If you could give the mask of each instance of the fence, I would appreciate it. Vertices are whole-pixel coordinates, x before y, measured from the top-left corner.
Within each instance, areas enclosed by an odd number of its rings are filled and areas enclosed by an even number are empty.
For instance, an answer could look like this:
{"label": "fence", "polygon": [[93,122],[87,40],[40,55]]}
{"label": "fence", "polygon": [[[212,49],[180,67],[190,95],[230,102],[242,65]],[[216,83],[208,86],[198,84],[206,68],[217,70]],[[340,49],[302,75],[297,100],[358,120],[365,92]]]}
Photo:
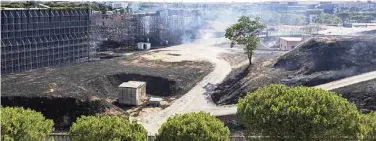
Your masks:
{"label": "fence", "polygon": [[[50,139],[53,139],[53,141],[72,141],[71,136],[67,135],[69,134],[63,133],[53,133],[50,135]],[[246,139],[244,137],[240,136],[232,136],[231,138],[230,136],[230,141],[246,141]],[[155,140],[155,136],[148,136],[148,141],[153,141]]]}

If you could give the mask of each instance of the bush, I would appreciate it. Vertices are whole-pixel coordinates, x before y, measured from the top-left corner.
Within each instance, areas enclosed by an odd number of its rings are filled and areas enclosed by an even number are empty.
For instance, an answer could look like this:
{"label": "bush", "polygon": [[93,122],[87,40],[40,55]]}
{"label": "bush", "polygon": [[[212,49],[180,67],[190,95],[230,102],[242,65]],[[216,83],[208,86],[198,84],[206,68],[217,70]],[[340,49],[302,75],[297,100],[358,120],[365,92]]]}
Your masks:
{"label": "bush", "polygon": [[361,116],[361,128],[360,126],[361,135],[360,139],[365,140],[372,141],[376,141],[376,112],[371,112],[373,113],[366,114]]}
{"label": "bush", "polygon": [[355,105],[349,102],[335,93],[325,90],[307,87],[299,87],[291,88],[284,85],[270,85],[248,94],[248,95],[239,101],[237,115],[247,129],[247,134],[256,134],[269,136],[273,139],[303,140],[315,140],[326,139],[337,140],[333,138],[347,137],[351,138],[355,138],[358,132],[359,113]]}
{"label": "bush", "polygon": [[134,122],[136,121],[131,122],[124,118],[116,116],[83,116],[78,119],[72,126],[69,133],[74,141],[142,141],[147,139],[147,132],[143,126]]}
{"label": "bush", "polygon": [[161,127],[158,132],[157,139],[161,141],[229,141],[229,136],[230,132],[228,128],[224,126],[224,125],[220,120],[213,116],[207,113],[200,112],[196,113],[192,113],[180,115],[177,115],[168,119],[167,122],[163,123]]}
{"label": "bush", "polygon": [[1,109],[1,140],[4,141],[45,141],[53,130],[53,126],[54,124],[52,120],[47,119],[40,113],[33,110],[20,108],[21,107],[6,107]]}

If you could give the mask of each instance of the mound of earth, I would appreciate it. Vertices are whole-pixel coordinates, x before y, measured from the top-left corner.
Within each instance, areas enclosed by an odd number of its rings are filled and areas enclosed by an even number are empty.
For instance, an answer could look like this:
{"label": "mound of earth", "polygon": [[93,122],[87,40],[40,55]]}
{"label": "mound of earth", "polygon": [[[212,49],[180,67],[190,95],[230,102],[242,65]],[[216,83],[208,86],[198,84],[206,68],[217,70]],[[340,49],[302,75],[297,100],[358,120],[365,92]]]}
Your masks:
{"label": "mound of earth", "polygon": [[100,113],[113,108],[117,108],[121,111],[116,102],[118,91],[118,87],[122,82],[131,81],[143,81],[147,83],[146,90],[147,94],[166,98],[180,96],[188,91],[198,82],[213,70],[213,65],[208,62],[196,62],[192,61],[172,62],[164,62],[156,60],[148,60],[141,58],[139,53],[133,55],[98,61],[59,67],[38,69],[20,73],[1,76],[1,106],[20,106],[33,109],[43,113],[47,118],[54,119],[57,129],[69,127],[72,122],[78,117],[82,115],[90,115]]}
{"label": "mound of earth", "polygon": [[309,41],[284,55],[278,59],[273,68],[288,70],[286,71],[293,71],[295,75],[293,78],[284,80],[286,84],[297,85],[313,86],[350,76],[374,70],[376,70],[376,46],[375,48],[376,41],[374,37],[345,37],[341,38],[317,38]]}
{"label": "mound of earth", "polygon": [[375,36],[376,34],[376,30],[369,30],[371,31],[366,31],[360,32],[360,35],[371,35]]}
{"label": "mound of earth", "polygon": [[374,80],[371,80],[352,85],[346,87],[340,88],[333,90],[333,91],[338,93],[342,95],[342,96],[346,98],[351,102],[357,105],[359,109],[365,112],[372,111],[376,111],[376,79],[372,79]]}
{"label": "mound of earth", "polygon": [[[367,72],[376,70],[376,37],[332,37],[330,38],[316,38],[312,39],[281,56],[270,59],[255,60],[250,69],[239,68],[233,71],[233,74],[228,77],[223,83],[218,86],[216,90],[211,96],[214,102],[221,105],[228,104],[236,104],[239,98],[243,97],[247,92],[251,92],[257,89],[273,83],[280,83],[292,86],[304,85],[305,86],[313,86],[329,82],[351,76]],[[364,109],[373,109],[370,107],[365,105]],[[353,91],[346,90],[349,95]],[[345,93],[341,90],[340,94]],[[362,108],[359,102],[358,106]]]}

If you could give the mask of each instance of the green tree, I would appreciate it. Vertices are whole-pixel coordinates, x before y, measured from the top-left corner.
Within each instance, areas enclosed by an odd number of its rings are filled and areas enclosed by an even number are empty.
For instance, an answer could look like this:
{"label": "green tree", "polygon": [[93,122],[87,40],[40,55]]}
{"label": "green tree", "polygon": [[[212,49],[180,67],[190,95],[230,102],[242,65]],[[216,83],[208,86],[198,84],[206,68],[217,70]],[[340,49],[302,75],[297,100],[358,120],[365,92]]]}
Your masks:
{"label": "green tree", "polygon": [[318,15],[323,14],[323,10],[321,9],[309,9],[311,10],[307,10],[306,13],[308,15]]}
{"label": "green tree", "polygon": [[361,121],[360,130],[361,131],[360,138],[361,140],[376,141],[376,112],[370,112],[372,113],[362,115],[361,117]]}
{"label": "green tree", "polygon": [[337,139],[344,136],[352,138],[357,138],[358,130],[359,113],[355,105],[349,102],[335,93],[325,90],[307,87],[299,87],[291,88],[285,85],[273,84],[260,89],[252,93],[248,93],[244,98],[239,100],[238,106],[237,116],[247,129],[247,135],[255,134],[269,136],[273,139],[280,140],[302,140],[306,141],[313,140],[339,140]]}
{"label": "green tree", "polygon": [[107,116],[83,116],[78,119],[72,126],[69,133],[74,141],[142,141],[147,139],[147,132],[142,125],[136,123],[135,121],[131,122],[124,118],[117,116],[111,116],[105,115]]}
{"label": "green tree", "polygon": [[45,141],[53,130],[53,126],[54,124],[52,120],[47,119],[40,113],[33,110],[20,108],[21,107],[6,107],[1,109],[1,141]]}
{"label": "green tree", "polygon": [[168,119],[167,122],[163,123],[161,127],[158,132],[157,139],[161,141],[229,141],[229,136],[230,132],[228,128],[224,126],[224,125],[220,120],[213,116],[207,113],[201,112],[196,113],[190,113],[181,115],[177,115]]}
{"label": "green tree", "polygon": [[253,63],[252,62],[253,51],[256,49],[259,43],[259,38],[257,32],[261,29],[266,28],[266,26],[260,23],[260,18],[258,17],[252,20],[247,16],[242,16],[238,21],[237,23],[226,29],[225,37],[231,40],[232,44],[235,43],[240,44],[245,46],[245,50],[249,60],[249,64]]}
{"label": "green tree", "polygon": [[345,21],[349,19],[351,15],[349,12],[342,12],[340,13],[339,13],[336,15],[342,19],[342,21]]}
{"label": "green tree", "polygon": [[305,20],[303,16],[301,15],[289,13],[285,13],[281,15],[282,23],[282,24],[289,25],[303,25],[305,22]]}
{"label": "green tree", "polygon": [[375,17],[368,15],[364,17],[364,22],[369,23],[370,23],[374,20],[376,19]]}
{"label": "green tree", "polygon": [[11,2],[13,3],[5,4],[1,4],[1,7],[8,8],[25,8],[25,5],[23,3],[17,2]]}
{"label": "green tree", "polygon": [[317,18],[316,22],[322,24],[338,24],[342,22],[341,18],[338,17],[334,15],[330,14],[322,14]]}

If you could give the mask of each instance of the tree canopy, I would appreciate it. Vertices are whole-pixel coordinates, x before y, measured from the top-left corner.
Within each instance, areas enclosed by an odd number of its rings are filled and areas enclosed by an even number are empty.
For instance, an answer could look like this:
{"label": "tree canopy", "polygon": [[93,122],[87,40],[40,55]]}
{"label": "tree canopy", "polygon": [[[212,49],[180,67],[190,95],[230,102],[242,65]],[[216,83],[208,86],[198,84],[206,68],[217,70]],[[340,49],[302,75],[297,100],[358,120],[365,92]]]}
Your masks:
{"label": "tree canopy", "polygon": [[250,64],[252,63],[251,61],[253,53],[253,52],[257,47],[259,43],[259,39],[258,34],[261,30],[261,29],[266,28],[266,26],[260,23],[260,18],[258,17],[254,18],[256,19],[251,19],[247,16],[242,16],[238,21],[238,22],[234,24],[230,27],[226,29],[225,37],[232,41],[231,42],[243,45],[245,46],[245,50],[249,60]]}
{"label": "tree canopy", "polygon": [[299,140],[316,140],[325,139],[338,140],[338,138],[344,137],[357,138],[359,114],[355,105],[349,102],[335,93],[325,90],[307,87],[299,87],[291,88],[285,85],[273,84],[260,89],[252,93],[248,93],[243,99],[239,100],[237,116],[247,128],[248,134],[253,134],[268,136],[276,139]]}
{"label": "tree canopy", "polygon": [[224,126],[224,125],[220,120],[213,116],[207,113],[201,112],[196,113],[190,113],[181,115],[177,115],[168,119],[167,122],[163,123],[161,127],[158,132],[157,139],[163,141],[229,141],[230,132],[228,128]]}
{"label": "tree canopy", "polygon": [[47,140],[49,135],[53,130],[53,126],[54,124],[52,120],[47,119],[40,113],[33,110],[28,109],[24,109],[20,107],[6,107],[1,109],[1,140],[4,141],[43,141]]}
{"label": "tree canopy", "polygon": [[103,116],[83,116],[78,119],[72,126],[69,132],[73,140],[78,141],[139,141],[147,139],[147,132],[142,125],[136,123],[135,121],[131,122],[126,119],[122,117],[116,116],[110,116],[107,115]]}
{"label": "tree canopy", "polygon": [[342,22],[342,19],[334,15],[330,14],[322,14],[317,18],[316,22],[322,24],[338,24]]}

